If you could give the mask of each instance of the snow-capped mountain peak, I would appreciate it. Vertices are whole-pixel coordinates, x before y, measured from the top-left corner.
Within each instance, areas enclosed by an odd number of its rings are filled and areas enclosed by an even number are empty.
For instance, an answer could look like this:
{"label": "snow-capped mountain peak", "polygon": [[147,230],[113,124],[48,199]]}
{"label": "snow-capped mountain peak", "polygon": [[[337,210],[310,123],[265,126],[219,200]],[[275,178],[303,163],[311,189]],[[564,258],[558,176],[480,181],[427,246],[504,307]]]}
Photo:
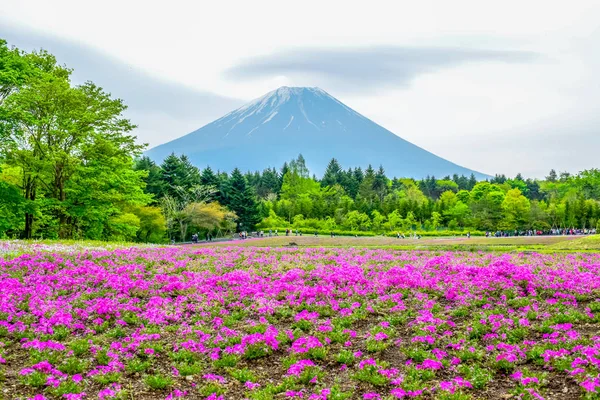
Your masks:
{"label": "snow-capped mountain peak", "polygon": [[[343,166],[383,165],[391,176],[422,177],[429,175],[442,176],[456,174],[468,174],[473,172],[434,155],[408,142],[351,109],[322,89],[315,87],[288,87],[284,86],[270,92],[229,113],[221,118],[185,136],[150,150],[146,153],[159,162],[173,152],[186,155],[200,167],[210,165],[213,169],[230,170],[236,167],[246,170],[256,170],[271,166],[278,166],[302,153],[311,169],[318,174],[323,172],[329,160],[334,156]],[[484,174],[474,173],[481,178]]]}

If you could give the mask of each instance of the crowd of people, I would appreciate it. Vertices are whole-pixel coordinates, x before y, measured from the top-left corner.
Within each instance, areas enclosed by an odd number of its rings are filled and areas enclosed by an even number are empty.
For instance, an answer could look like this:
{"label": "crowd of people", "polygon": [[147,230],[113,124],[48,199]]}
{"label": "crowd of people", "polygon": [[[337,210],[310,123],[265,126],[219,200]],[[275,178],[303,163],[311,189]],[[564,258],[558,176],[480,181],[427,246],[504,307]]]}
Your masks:
{"label": "crowd of people", "polygon": [[[193,234],[191,239],[192,241],[192,243],[199,243],[199,233],[194,233],[196,234]],[[213,238],[209,231],[206,234],[206,242],[209,242],[213,240]]]}
{"label": "crowd of people", "polygon": [[[592,235],[597,233],[596,229],[560,228],[553,228],[555,229],[543,230],[499,230],[495,232],[489,231],[485,231],[485,237],[504,237],[527,236],[540,236],[563,235]],[[265,236],[264,230],[253,232],[241,231],[233,236],[238,239],[244,240],[250,237],[261,238]],[[421,239],[421,236],[416,233],[412,233],[408,235],[398,232],[394,235],[399,239]],[[297,229],[285,229],[285,236],[301,236],[304,234]],[[278,230],[269,229],[268,233],[268,237],[279,236]],[[191,239],[192,243],[199,243],[199,233],[194,233]],[[206,242],[214,241],[210,233],[206,233]],[[337,235],[333,232],[329,233],[332,238]],[[466,235],[467,239],[471,237],[470,231]],[[315,231],[313,236],[318,237],[318,231]]]}
{"label": "crowd of people", "polygon": [[596,234],[596,229],[592,229],[564,228],[554,228],[547,230],[503,230],[505,231],[500,230],[495,232],[488,231],[485,235],[487,237],[503,237],[526,236],[541,236],[564,235],[591,235]]}

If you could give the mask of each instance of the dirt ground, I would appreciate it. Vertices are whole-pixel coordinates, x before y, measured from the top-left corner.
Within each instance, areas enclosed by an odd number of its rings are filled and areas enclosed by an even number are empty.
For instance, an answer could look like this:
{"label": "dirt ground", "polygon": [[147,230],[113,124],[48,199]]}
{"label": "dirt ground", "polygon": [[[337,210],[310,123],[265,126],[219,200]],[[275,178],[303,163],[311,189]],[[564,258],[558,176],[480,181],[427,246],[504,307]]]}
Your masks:
{"label": "dirt ground", "polygon": [[578,236],[543,236],[496,238],[474,237],[444,237],[413,239],[401,239],[386,237],[336,237],[307,235],[301,236],[284,236],[257,238],[251,238],[244,240],[235,240],[224,242],[213,243],[209,245],[222,246],[255,246],[262,247],[305,246],[316,247],[320,246],[331,247],[406,247],[413,248],[444,247],[472,249],[474,247],[491,248],[489,249],[508,247],[537,249],[559,245],[561,249],[568,249],[571,241],[582,239]]}

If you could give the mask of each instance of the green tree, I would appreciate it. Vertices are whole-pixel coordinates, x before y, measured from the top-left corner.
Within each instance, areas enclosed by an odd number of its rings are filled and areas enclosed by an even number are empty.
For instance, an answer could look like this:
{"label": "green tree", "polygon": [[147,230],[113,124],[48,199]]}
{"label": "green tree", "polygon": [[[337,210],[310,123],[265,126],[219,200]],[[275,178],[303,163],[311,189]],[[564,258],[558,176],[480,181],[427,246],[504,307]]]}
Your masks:
{"label": "green tree", "polygon": [[348,213],[346,217],[345,225],[351,230],[355,231],[359,230],[366,231],[371,228],[371,221],[368,215],[355,210]]}
{"label": "green tree", "polygon": [[22,223],[25,211],[25,203],[18,187],[9,183],[0,180],[0,237],[4,237],[7,233],[18,232],[22,227]]}
{"label": "green tree", "polygon": [[164,216],[165,216],[169,233],[178,230],[179,238],[182,242],[187,240],[188,228],[195,218],[194,214],[196,209],[209,202],[213,197],[216,191],[213,187],[208,187],[200,185],[196,185],[191,188],[187,189],[183,187],[175,187],[175,196],[165,195],[161,200],[161,204]]}
{"label": "green tree", "polygon": [[[127,158],[127,168],[132,169],[131,161],[143,148],[135,144],[135,138],[128,133],[135,127],[121,115],[126,108],[121,99],[114,99],[90,81],[78,86],[72,86],[70,80],[71,70],[58,65],[54,57],[43,51],[26,55],[25,59],[37,72],[24,81],[23,85],[6,97],[2,104],[0,150],[9,164],[21,168],[23,179],[21,186],[27,204],[23,236],[29,238],[33,236],[35,219],[43,206],[46,222],[51,215],[56,220],[53,224],[59,237],[72,237],[79,230],[76,215],[70,208],[77,199],[68,199],[66,195],[74,190],[69,185],[81,170],[87,170],[93,162],[92,157],[109,153],[122,161]],[[130,182],[141,188],[141,179],[137,182]],[[105,220],[116,217],[116,211]]]}
{"label": "green tree", "polygon": [[442,220],[442,216],[441,214],[437,212],[433,212],[432,214],[431,223],[433,230],[437,230],[438,228],[441,224]]}
{"label": "green tree", "polygon": [[139,171],[146,171],[146,176],[143,180],[145,184],[145,192],[153,196],[153,202],[155,203],[165,194],[165,186],[163,181],[161,178],[161,168],[153,161],[149,157],[145,156],[135,161],[134,170]]}
{"label": "green tree", "polygon": [[167,223],[160,208],[156,207],[143,206],[135,208],[132,212],[134,214],[139,218],[139,228],[136,234],[138,241],[155,243],[163,241],[165,236]]}
{"label": "green tree", "polygon": [[164,159],[160,167],[161,169],[161,179],[164,184],[164,194],[167,194],[171,196],[176,196],[179,191],[178,188],[183,188],[187,190],[195,186],[200,185],[202,180],[198,168],[192,165],[187,156],[183,155],[178,157],[173,153]]}
{"label": "green tree", "polygon": [[321,182],[321,186],[325,187],[329,186],[333,186],[337,184],[342,184],[342,169],[338,161],[334,157],[329,163],[322,178]]}
{"label": "green tree", "polygon": [[229,208],[238,216],[237,225],[239,230],[251,230],[259,221],[259,214],[256,199],[252,189],[247,183],[245,178],[237,167],[232,173],[229,184],[230,184],[230,196]]}
{"label": "green tree", "polygon": [[385,216],[376,210],[375,209],[372,213],[372,219],[371,217],[372,223],[372,228],[374,232],[380,232],[383,228],[386,220]]}
{"label": "green tree", "polygon": [[525,228],[528,220],[530,209],[530,201],[523,195],[519,189],[515,188],[508,191],[502,203],[503,217],[501,227],[504,229],[512,229]]}

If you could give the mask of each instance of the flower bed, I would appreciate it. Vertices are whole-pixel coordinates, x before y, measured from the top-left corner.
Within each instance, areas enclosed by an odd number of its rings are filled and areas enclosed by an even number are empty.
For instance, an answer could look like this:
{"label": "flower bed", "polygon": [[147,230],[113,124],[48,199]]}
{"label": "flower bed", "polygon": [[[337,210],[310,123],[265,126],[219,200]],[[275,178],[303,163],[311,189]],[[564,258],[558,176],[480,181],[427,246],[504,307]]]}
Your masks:
{"label": "flower bed", "polygon": [[600,255],[589,254],[568,255],[406,252],[383,250],[323,249],[172,248],[99,250],[65,253],[39,252],[0,262],[0,395],[10,399],[177,399],[181,398],[240,399],[372,399],[427,398],[451,399],[502,398],[561,399],[600,398]]}

